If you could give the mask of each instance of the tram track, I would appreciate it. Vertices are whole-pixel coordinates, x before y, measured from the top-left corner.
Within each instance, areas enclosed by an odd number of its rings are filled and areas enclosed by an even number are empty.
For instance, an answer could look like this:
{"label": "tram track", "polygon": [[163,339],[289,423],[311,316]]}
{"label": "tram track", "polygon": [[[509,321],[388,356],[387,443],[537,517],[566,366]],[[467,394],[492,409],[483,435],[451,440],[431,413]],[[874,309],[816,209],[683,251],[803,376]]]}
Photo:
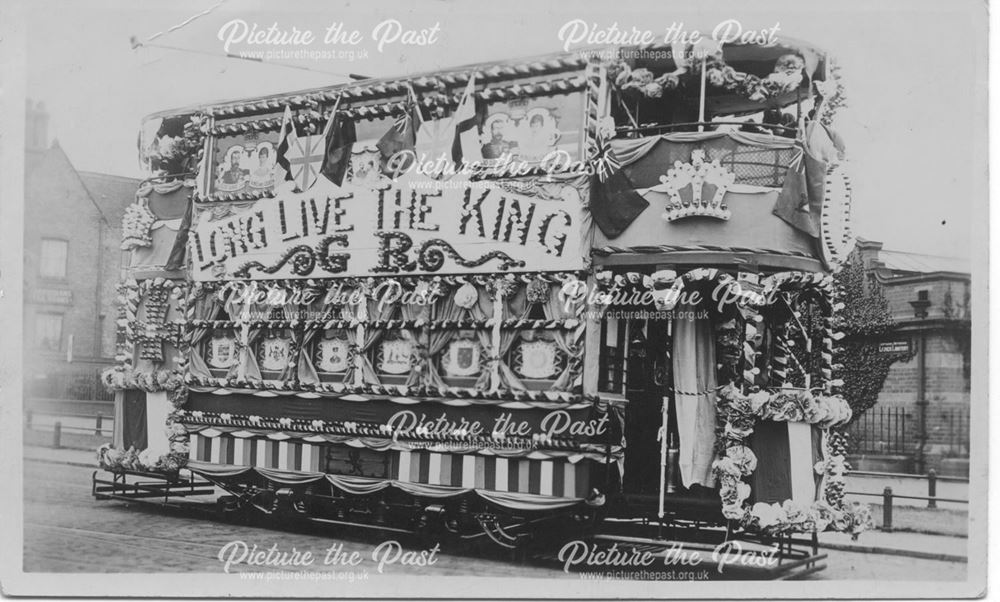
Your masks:
{"label": "tram track", "polygon": [[[105,531],[101,531],[56,525],[50,525],[32,522],[25,522],[25,527],[41,529],[60,533],[64,536],[76,537],[99,543],[110,544],[148,551],[151,547],[147,544],[140,544],[139,541],[165,543],[180,546],[209,548],[215,551],[219,549],[217,545],[172,538],[138,535],[132,535]],[[202,554],[189,551],[157,546],[156,549],[160,552],[191,558],[216,561],[217,554]]]}

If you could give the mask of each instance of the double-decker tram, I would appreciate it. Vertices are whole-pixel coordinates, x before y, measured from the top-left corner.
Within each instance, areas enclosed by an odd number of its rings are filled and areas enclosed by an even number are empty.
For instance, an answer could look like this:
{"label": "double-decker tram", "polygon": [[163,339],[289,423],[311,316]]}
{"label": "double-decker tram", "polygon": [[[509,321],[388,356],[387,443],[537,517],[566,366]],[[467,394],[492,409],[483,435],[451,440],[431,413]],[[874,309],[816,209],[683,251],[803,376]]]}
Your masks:
{"label": "double-decker tram", "polygon": [[850,185],[844,173],[844,147],[831,124],[844,95],[832,58],[808,44],[784,40],[772,47],[749,44],[597,49],[593,53],[549,55],[188,108],[152,115],[142,124],[141,154],[150,171],[125,219],[123,247],[131,257],[119,294],[119,364],[104,376],[116,393],[115,445],[102,448],[93,491],[97,497],[210,506],[222,517],[369,527],[454,542],[487,542],[510,549],[574,539],[651,545],[668,540],[708,546],[731,540],[780,551],[782,575],[821,568],[815,534],[827,530],[859,532],[870,522],[865,508],[843,503],[844,448],[836,429],[851,419],[850,407],[838,393],[833,270],[849,237]]}

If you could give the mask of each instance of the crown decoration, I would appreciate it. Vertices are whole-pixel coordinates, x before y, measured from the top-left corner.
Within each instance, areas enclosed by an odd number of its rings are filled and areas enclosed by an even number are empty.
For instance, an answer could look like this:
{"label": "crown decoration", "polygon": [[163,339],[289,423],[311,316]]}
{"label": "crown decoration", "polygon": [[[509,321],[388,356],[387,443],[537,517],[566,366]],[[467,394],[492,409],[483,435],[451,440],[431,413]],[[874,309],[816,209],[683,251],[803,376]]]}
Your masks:
{"label": "crown decoration", "polygon": [[691,161],[685,164],[678,160],[674,164],[660,180],[664,190],[671,196],[662,215],[664,220],[670,222],[683,218],[697,216],[728,220],[732,214],[723,199],[728,189],[735,181],[735,174],[721,166],[718,160],[705,163],[705,152],[701,149],[696,149],[691,152]]}

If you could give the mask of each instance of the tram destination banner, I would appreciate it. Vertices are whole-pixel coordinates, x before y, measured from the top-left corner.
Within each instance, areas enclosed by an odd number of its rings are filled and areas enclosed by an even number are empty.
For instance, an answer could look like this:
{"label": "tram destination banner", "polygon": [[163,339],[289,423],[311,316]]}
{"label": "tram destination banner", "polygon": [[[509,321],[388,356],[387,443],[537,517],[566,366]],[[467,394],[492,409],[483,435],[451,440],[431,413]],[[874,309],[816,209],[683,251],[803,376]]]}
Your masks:
{"label": "tram destination banner", "polygon": [[491,182],[439,182],[420,180],[390,181],[374,188],[346,184],[341,188],[322,177],[309,191],[299,192],[279,188],[275,197],[245,202],[216,203],[199,206],[189,240],[193,279],[200,281],[239,279],[266,279],[580,270],[585,266],[580,245],[583,204],[579,190],[569,184],[548,187],[557,191],[531,196],[511,192]]}

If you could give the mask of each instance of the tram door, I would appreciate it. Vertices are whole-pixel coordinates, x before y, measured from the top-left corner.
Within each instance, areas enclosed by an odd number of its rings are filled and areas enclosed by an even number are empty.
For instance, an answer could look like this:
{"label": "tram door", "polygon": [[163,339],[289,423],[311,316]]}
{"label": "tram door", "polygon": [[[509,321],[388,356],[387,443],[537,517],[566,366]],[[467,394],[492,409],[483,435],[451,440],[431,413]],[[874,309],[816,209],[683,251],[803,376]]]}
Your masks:
{"label": "tram door", "polygon": [[667,341],[668,333],[666,320],[629,320],[626,326],[625,373],[625,392],[628,402],[625,412],[625,427],[626,447],[622,487],[625,494],[656,494],[659,490],[660,462],[660,445],[657,436],[662,423],[663,398],[669,378],[669,363],[667,357]]}

